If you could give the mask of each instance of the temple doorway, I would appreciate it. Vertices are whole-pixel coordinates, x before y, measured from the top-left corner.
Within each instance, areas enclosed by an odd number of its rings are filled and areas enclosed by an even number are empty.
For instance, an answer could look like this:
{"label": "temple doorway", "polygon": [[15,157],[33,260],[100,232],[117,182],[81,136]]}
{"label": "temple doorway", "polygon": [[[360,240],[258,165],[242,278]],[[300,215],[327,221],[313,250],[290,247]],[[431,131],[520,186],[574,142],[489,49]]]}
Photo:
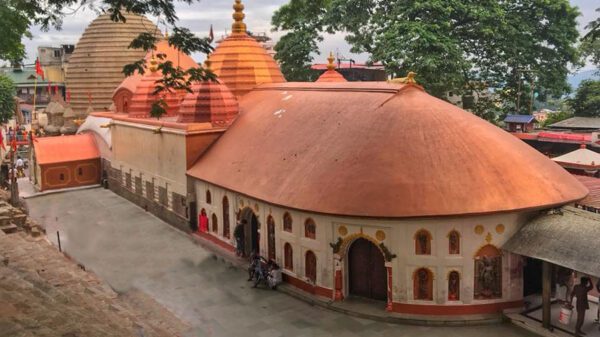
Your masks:
{"label": "temple doorway", "polygon": [[525,264],[523,268],[524,281],[523,284],[523,296],[526,297],[531,295],[540,294],[542,293],[542,261],[537,259],[530,258],[526,258]]}
{"label": "temple doorway", "polygon": [[379,300],[387,300],[387,272],[383,255],[377,246],[375,246],[371,241],[361,238],[353,242],[349,249],[348,255],[349,281],[349,291],[350,295]]}
{"label": "temple doorway", "polygon": [[259,240],[260,236],[259,233],[260,225],[257,216],[251,208],[246,207],[242,210],[240,219],[241,221],[246,220],[246,224],[244,228],[244,235],[245,241],[244,248],[244,252],[246,256],[250,256],[253,252],[260,253],[259,246]]}

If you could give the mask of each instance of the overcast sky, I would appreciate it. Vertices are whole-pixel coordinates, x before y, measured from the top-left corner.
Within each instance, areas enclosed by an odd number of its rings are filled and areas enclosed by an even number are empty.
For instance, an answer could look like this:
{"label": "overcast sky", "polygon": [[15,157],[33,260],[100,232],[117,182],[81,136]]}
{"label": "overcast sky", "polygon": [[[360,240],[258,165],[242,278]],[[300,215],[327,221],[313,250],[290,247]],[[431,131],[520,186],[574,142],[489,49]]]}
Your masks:
{"label": "overcast sky", "polygon": [[[231,17],[233,0],[202,0],[190,6],[178,2],[177,10],[180,21],[178,25],[188,28],[200,36],[207,36],[211,23],[217,38],[225,34],[230,29],[232,21]],[[75,44],[87,26],[97,15],[88,9],[84,9],[71,16],[66,17],[62,30],[58,31],[53,29],[48,32],[43,32],[37,27],[32,28],[33,39],[27,39],[25,43],[27,50],[27,63],[32,63],[36,56],[36,48],[41,45],[52,46],[58,46],[62,44]],[[245,0],[246,22],[250,31],[267,33],[276,41],[282,33],[276,32],[271,32],[270,20],[274,11],[290,0]],[[349,54],[349,48],[342,35],[328,35],[320,45],[321,55],[315,58],[316,62],[325,63],[329,51],[337,52],[344,56],[353,58],[358,62],[366,61],[367,55],[353,55]],[[571,3],[579,8],[582,14],[579,18],[579,25],[580,31],[584,32],[584,26],[592,20],[598,17],[598,13],[594,9],[600,6],[597,0],[571,0]],[[198,62],[203,60],[202,55],[193,55]]]}

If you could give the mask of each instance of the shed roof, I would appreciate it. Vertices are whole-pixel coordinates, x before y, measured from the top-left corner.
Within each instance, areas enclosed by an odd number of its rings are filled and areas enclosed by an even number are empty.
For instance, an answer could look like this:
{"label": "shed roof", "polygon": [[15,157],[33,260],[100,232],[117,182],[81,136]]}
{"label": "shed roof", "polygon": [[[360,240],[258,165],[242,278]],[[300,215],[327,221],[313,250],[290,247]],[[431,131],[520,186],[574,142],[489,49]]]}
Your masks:
{"label": "shed roof", "polygon": [[577,202],[580,205],[596,208],[594,209],[600,209],[600,179],[595,177],[578,175],[573,176],[578,180],[589,190],[589,194],[583,199]]}
{"label": "shed roof", "polygon": [[79,161],[93,159],[100,157],[99,151],[96,145],[93,134],[80,134],[76,135],[51,137],[46,137],[36,138],[34,142],[34,147],[36,160],[39,165],[52,164]]}
{"label": "shed roof", "polygon": [[547,207],[571,202],[585,197],[587,190],[561,167],[519,139],[476,116],[448,103],[431,96],[417,86],[374,82],[347,82],[343,83],[288,83],[263,85],[246,95],[240,102],[240,116],[227,131],[187,173],[191,176],[239,193],[278,205],[320,213],[355,216],[391,218],[479,214]]}
{"label": "shed roof", "polygon": [[600,118],[596,117],[574,117],[555,123],[549,126],[550,128],[571,129],[600,129]]}
{"label": "shed roof", "polygon": [[508,114],[504,120],[505,123],[529,123],[537,121],[533,115],[514,115]]}
{"label": "shed roof", "polygon": [[507,251],[545,261],[594,276],[600,276],[600,252],[597,241],[600,236],[600,215],[568,206],[563,208],[558,212],[553,212],[537,216],[526,224],[503,245],[502,249]]}

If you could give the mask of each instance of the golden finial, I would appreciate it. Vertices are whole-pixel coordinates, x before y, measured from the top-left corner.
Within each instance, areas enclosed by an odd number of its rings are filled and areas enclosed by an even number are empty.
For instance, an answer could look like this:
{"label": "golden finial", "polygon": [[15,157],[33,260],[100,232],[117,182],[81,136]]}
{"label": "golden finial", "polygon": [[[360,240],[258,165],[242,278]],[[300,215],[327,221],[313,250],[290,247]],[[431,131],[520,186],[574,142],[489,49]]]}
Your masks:
{"label": "golden finial", "polygon": [[392,79],[387,82],[391,83],[410,84],[415,84],[417,83],[415,79],[415,77],[417,74],[411,71],[411,72],[408,73],[406,77]]}
{"label": "golden finial", "polygon": [[165,29],[165,38],[169,39],[168,38],[169,36],[169,31],[167,26]]}
{"label": "golden finial", "polygon": [[154,54],[153,54],[149,62],[150,63],[149,68],[150,71],[154,73],[155,72],[158,70],[158,62]]}
{"label": "golden finial", "polygon": [[488,234],[487,234],[485,239],[488,244],[491,243],[492,239],[492,235],[489,231]]}
{"label": "golden finial", "polygon": [[328,58],[327,57],[328,62],[327,69],[330,70],[335,70],[336,67],[334,62],[335,60],[335,56],[334,58],[333,52],[330,52],[330,54]]}
{"label": "golden finial", "polygon": [[233,15],[233,18],[235,21],[232,26],[232,33],[246,33],[247,29],[246,25],[244,22],[245,15],[243,11],[245,7],[244,6],[241,0],[235,0],[233,7],[235,11]]}

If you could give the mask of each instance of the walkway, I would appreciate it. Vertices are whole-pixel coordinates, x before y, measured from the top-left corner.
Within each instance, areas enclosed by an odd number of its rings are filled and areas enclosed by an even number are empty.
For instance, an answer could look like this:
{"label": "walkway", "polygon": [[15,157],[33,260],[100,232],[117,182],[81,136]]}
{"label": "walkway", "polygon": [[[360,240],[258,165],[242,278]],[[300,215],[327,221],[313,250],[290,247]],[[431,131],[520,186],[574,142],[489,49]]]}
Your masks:
{"label": "walkway", "polygon": [[136,288],[146,293],[194,328],[188,336],[229,336],[262,337],[331,336],[348,337],[357,336],[372,337],[379,336],[478,337],[484,335],[488,337],[522,337],[534,335],[508,324],[476,327],[428,327],[401,325],[377,322],[353,317],[310,305],[282,293],[264,289],[252,289],[246,279],[246,273],[225,262],[198,245],[185,234],[178,231],[124,199],[104,189],[90,189],[58,194],[47,195],[28,199],[30,213],[39,223],[46,224],[49,238],[55,241],[57,229],[61,234],[61,244],[67,252],[106,281],[119,292],[126,292]]}

